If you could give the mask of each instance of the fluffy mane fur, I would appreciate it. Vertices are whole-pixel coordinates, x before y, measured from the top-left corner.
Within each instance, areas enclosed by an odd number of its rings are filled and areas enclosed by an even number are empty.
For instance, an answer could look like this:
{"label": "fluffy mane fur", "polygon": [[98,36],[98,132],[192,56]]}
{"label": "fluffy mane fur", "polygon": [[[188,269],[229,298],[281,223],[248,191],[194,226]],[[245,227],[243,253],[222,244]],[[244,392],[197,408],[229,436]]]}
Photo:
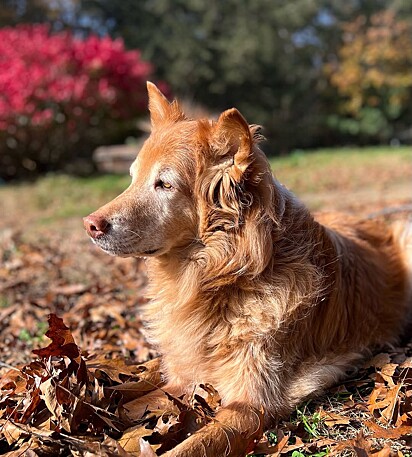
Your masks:
{"label": "fluffy mane fur", "polygon": [[242,138],[233,146],[233,139],[216,135],[213,122],[199,121],[194,192],[198,215],[198,239],[188,247],[148,261],[151,301],[144,313],[152,340],[163,354],[164,366],[170,385],[184,386],[190,390],[196,382],[209,382],[216,386],[226,404],[240,399],[275,415],[285,414],[307,395],[331,385],[367,351],[400,335],[407,311],[407,274],[402,253],[391,229],[376,221],[358,222],[341,215],[328,215],[318,222],[301,203],[272,176],[269,165],[250,129],[248,138]]}

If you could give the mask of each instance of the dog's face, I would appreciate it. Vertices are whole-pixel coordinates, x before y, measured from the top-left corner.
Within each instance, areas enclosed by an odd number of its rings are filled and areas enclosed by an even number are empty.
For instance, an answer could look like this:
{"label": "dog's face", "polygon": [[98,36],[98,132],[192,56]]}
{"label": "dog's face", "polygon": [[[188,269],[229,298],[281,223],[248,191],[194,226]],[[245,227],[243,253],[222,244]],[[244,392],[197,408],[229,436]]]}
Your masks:
{"label": "dog's face", "polygon": [[145,143],[130,169],[132,181],[129,187],[118,197],[84,219],[85,227],[94,242],[107,253],[120,256],[152,256],[162,254],[177,246],[186,244],[193,240],[196,234],[195,205],[193,194],[195,170],[195,150],[196,122],[186,120],[175,105],[169,104],[154,86],[149,86],[151,100],[150,105],[153,127],[152,134]]}
{"label": "dog's face", "polygon": [[[254,222],[258,223],[263,217],[259,208],[264,206],[262,201],[271,199],[269,187],[264,181],[271,180],[270,171],[263,155],[258,149],[254,151],[254,127],[250,128],[238,111],[234,109],[223,112],[216,122],[187,120],[176,102],[169,103],[154,84],[148,84],[152,132],[131,167],[132,183],[122,194],[84,219],[84,225],[93,242],[109,254],[121,256],[157,256],[166,254],[175,249],[184,249],[195,246],[206,246],[212,239],[215,243],[213,253],[219,252],[228,254],[224,239],[229,233],[241,239],[243,230],[256,251],[256,237],[252,241],[252,231],[246,228]],[[232,241],[231,246],[236,247]]]}

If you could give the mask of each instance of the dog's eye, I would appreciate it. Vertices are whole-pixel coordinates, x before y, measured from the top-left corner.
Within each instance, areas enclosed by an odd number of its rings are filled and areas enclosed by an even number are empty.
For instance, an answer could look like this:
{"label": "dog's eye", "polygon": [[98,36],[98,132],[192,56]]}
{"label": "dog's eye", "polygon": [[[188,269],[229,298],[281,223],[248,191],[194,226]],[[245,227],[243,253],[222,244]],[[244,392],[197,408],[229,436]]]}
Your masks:
{"label": "dog's eye", "polygon": [[160,188],[168,190],[172,188],[172,185],[168,182],[162,181],[164,180],[159,179],[156,183],[155,187],[158,188]]}

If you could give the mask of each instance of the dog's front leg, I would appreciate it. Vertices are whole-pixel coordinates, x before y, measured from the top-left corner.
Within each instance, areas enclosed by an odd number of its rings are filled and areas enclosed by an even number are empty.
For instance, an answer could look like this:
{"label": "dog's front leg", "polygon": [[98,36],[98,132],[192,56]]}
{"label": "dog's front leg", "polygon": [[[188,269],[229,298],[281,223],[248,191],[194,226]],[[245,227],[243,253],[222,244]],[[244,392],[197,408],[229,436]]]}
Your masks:
{"label": "dog's front leg", "polygon": [[218,411],[214,421],[202,428],[163,456],[167,457],[242,457],[252,450],[262,435],[263,423],[263,414],[248,404],[240,403],[232,403]]}

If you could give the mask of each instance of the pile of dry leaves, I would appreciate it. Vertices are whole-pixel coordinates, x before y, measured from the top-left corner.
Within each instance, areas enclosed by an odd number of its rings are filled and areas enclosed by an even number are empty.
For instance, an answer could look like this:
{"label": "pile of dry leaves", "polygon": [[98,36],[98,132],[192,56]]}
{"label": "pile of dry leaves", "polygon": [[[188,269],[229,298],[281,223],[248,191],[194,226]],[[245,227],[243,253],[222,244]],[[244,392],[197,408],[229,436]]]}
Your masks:
{"label": "pile of dry leaves", "polygon": [[[190,398],[180,399],[164,394],[167,399],[167,410],[146,411],[134,400],[156,389],[161,389],[162,382],[157,358],[143,365],[127,365],[123,359],[82,355],[70,331],[59,317],[51,313],[49,317],[49,329],[46,335],[53,340],[49,346],[33,351],[37,356],[36,360],[20,368],[8,371],[0,380],[0,421],[2,437],[0,452],[8,452],[12,455],[21,455],[22,451],[30,449],[37,455],[59,455],[69,450],[74,454],[78,453],[92,455],[155,455],[154,450],[164,452],[172,448],[186,437],[188,432],[192,433],[210,420],[218,404],[214,389],[208,386],[201,386],[206,396],[206,400],[195,392]],[[142,437],[147,437],[147,441],[140,445]]]}
{"label": "pile of dry leaves", "polygon": [[[169,455],[175,446],[204,426],[217,420],[215,416],[220,407],[219,394],[209,385],[201,385],[190,395],[177,398],[162,389],[162,377],[155,354],[145,341],[140,320],[136,312],[144,301],[145,275],[143,265],[137,260],[113,259],[86,246],[87,241],[68,239],[65,245],[50,238],[34,245],[26,242],[17,234],[11,233],[1,239],[0,303],[0,454],[12,456],[28,455],[33,456],[73,455],[78,456],[144,456]],[[280,422],[275,430],[261,432],[253,452],[257,455],[279,455],[295,457],[356,454],[360,456],[407,456],[412,446],[412,343],[401,346],[377,355],[349,380],[315,401],[304,404],[288,419]],[[157,408],[148,411],[140,399],[150,392],[156,392],[166,400]],[[245,439],[236,433],[231,439]]]}
{"label": "pile of dry leaves", "polygon": [[82,349],[113,355],[121,355],[131,360],[140,362],[152,358],[155,354],[147,344],[142,333],[142,326],[138,310],[145,301],[144,294],[146,279],[144,264],[138,259],[121,259],[108,256],[92,245],[81,231],[64,237],[60,233],[50,234],[33,242],[26,241],[21,233],[7,230],[0,233],[0,338],[1,362],[13,365],[31,360],[31,349],[39,347],[44,343],[43,336],[47,328],[47,317],[51,312],[63,317]]}

